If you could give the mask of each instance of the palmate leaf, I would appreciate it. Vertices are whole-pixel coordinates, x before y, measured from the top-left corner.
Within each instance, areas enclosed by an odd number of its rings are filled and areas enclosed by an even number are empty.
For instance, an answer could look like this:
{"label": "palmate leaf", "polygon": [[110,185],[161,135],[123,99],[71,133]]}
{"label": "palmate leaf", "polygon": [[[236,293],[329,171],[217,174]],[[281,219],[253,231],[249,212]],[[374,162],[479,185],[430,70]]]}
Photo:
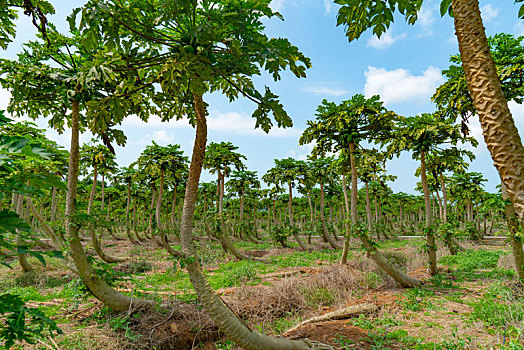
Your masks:
{"label": "palmate leaf", "polygon": [[58,335],[63,333],[57,326],[55,322],[49,318],[39,309],[28,307],[20,296],[8,293],[0,294],[0,316],[6,321],[0,324],[0,343],[3,343],[3,347],[7,349],[11,348],[15,343],[15,341],[25,341],[31,344],[35,343],[35,337],[43,337],[45,332],[49,332],[52,337],[55,331]]}
{"label": "palmate leaf", "polygon": [[28,232],[30,231],[30,227],[23,219],[19,217],[17,213],[6,209],[0,211],[0,232],[8,232],[16,235],[16,230]]}
{"label": "palmate leaf", "polygon": [[34,251],[29,248],[31,247],[25,246],[17,246],[16,248],[17,254],[27,254],[32,256],[36,258],[42,265],[46,266],[45,256],[52,257],[60,259],[64,259],[63,252],[61,251],[48,251],[44,252]]}

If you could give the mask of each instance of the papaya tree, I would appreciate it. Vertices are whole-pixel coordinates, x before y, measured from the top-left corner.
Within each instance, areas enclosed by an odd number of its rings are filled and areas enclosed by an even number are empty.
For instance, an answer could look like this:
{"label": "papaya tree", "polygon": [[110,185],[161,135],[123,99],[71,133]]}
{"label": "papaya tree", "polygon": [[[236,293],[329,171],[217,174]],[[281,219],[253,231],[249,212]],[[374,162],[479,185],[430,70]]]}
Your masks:
{"label": "papaya tree", "polygon": [[325,190],[324,188],[327,183],[332,181],[333,177],[335,177],[335,173],[332,164],[334,160],[334,157],[318,157],[320,158],[310,160],[308,163],[308,171],[315,182],[319,184],[320,188],[320,215],[322,227],[322,234],[326,241],[335,249],[341,249],[344,248],[336,242],[328,231],[326,224],[325,213]]}
{"label": "papaya tree", "polygon": [[27,43],[23,52],[19,54],[17,60],[0,59],[1,85],[12,94],[7,111],[18,116],[27,116],[34,119],[42,117],[48,118],[49,125],[61,134],[68,124],[71,128],[71,144],[67,179],[68,183],[65,207],[65,226],[70,253],[78,273],[90,291],[107,305],[116,310],[128,310],[130,303],[137,306],[143,305],[146,301],[136,298],[131,298],[116,291],[98,276],[86,255],[79,236],[79,218],[77,214],[77,198],[79,167],[79,133],[87,128],[101,139],[108,148],[112,149],[112,142],[123,145],[125,141],[125,136],[122,131],[115,129],[125,117],[132,113],[143,117],[141,110],[142,103],[135,99],[142,89],[151,88],[140,84],[133,77],[134,90],[123,92],[123,82],[130,79],[129,72],[124,71],[116,72],[108,67],[122,65],[119,55],[108,55],[109,51],[98,42],[94,47],[87,48],[81,44],[81,38],[75,24],[72,19],[69,36],[61,34],[52,27],[46,27],[46,38],[41,34],[37,40]]}
{"label": "papaya tree", "polygon": [[217,191],[218,203],[217,207],[219,216],[221,216],[223,212],[223,203],[225,182],[225,178],[229,176],[234,167],[237,171],[245,169],[242,160],[247,158],[245,156],[235,151],[239,148],[230,142],[225,142],[217,143],[211,142],[206,149],[206,156],[204,160],[204,168],[209,170],[212,174],[217,174]]}
{"label": "papaya tree", "polygon": [[455,146],[459,141],[464,142],[475,142],[472,137],[463,136],[458,125],[454,123],[453,119],[448,118],[437,112],[432,114],[426,113],[413,117],[407,117],[400,120],[396,130],[388,145],[388,153],[398,155],[403,151],[408,150],[412,151],[412,158],[420,160],[420,174],[425,206],[425,228],[429,268],[429,272],[433,275],[437,273],[437,269],[435,231],[431,209],[431,201],[428,183],[426,165],[426,157],[432,150],[443,146],[447,144]]}
{"label": "papaya tree", "polygon": [[[204,160],[207,138],[207,109],[202,96],[207,92],[218,91],[233,100],[243,96],[257,104],[257,108],[253,115],[256,119],[256,126],[267,132],[273,126],[272,113],[277,126],[292,126],[291,119],[285,112],[276,95],[267,88],[260,94],[250,78],[266,70],[274,80],[280,79],[280,72],[288,68],[298,77],[304,77],[306,69],[310,67],[309,60],[285,39],[271,39],[264,35],[262,19],[281,16],[270,9],[268,1],[251,0],[243,1],[178,1],[174,2],[154,1],[148,2],[127,0],[123,1],[89,1],[83,13],[86,41],[102,37],[107,45],[122,51],[135,51],[128,57],[140,57],[131,63],[144,74],[140,76],[140,81],[159,82],[159,88],[155,95],[163,119],[189,117],[191,124],[196,126],[196,136],[186,186],[181,224],[181,243],[191,281],[202,304],[216,325],[232,340],[244,349],[280,349],[284,348],[307,349],[317,347],[308,341],[271,338],[250,329],[231,311],[211,288],[204,275],[192,239],[193,221],[199,180]],[[145,45],[136,45],[137,40],[143,41]],[[147,62],[147,68],[139,65]]]}
{"label": "papaya tree", "polygon": [[[244,214],[245,198],[246,192],[255,189],[260,188],[260,182],[257,175],[257,171],[238,170],[231,173],[231,178],[226,184],[230,192],[236,193],[239,197],[239,216],[241,235],[244,230]],[[247,233],[248,237],[250,237],[250,233]]]}
{"label": "papaya tree", "polygon": [[[485,142],[514,207],[518,218],[524,221],[524,160],[524,147],[508,105],[484,29],[478,0],[442,0],[440,6],[442,17],[447,13],[453,16],[462,64],[469,92],[481,125]],[[382,36],[392,23],[396,10],[402,14],[410,25],[415,23],[423,1],[397,0],[371,0],[367,1],[349,0],[335,0],[335,3],[342,5],[337,14],[337,25],[344,25],[346,34],[350,42],[358,38],[371,27],[374,35]],[[519,11],[519,18],[524,16],[524,4]],[[524,0],[516,0],[517,4]]]}
{"label": "papaya tree", "polygon": [[293,189],[303,176],[307,167],[305,162],[293,159],[294,158],[287,158],[285,159],[274,159],[275,166],[267,171],[262,178],[266,183],[271,183],[278,184],[278,189],[287,185],[288,193],[288,219],[289,227],[294,237],[302,250],[310,251],[312,248],[304,242],[295,229],[295,224],[293,216]]}
{"label": "papaya tree", "polygon": [[355,158],[356,149],[362,141],[380,142],[386,139],[393,128],[398,117],[395,113],[386,109],[377,95],[367,98],[362,95],[358,94],[349,99],[338,104],[324,100],[317,109],[316,120],[307,122],[308,126],[300,138],[300,144],[305,144],[316,141],[313,152],[322,152],[326,150],[334,152],[347,152],[350,161],[351,181],[351,230],[360,240],[371,258],[399,284],[409,287],[420,285],[421,281],[405,274],[393,266],[378,250],[369,237],[366,228],[360,225],[358,217],[358,190],[357,186],[358,180],[357,166]]}

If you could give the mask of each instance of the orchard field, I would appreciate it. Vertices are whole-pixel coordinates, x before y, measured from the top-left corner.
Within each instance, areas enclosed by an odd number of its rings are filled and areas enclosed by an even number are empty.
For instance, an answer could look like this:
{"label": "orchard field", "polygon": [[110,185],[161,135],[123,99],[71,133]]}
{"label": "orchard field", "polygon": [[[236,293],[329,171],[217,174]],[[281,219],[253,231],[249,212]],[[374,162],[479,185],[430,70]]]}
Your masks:
{"label": "orchard field", "polygon": [[[524,37],[503,33],[487,36],[482,22],[496,17],[493,7],[480,7],[477,0],[443,0],[437,5],[443,18],[452,19],[459,50],[450,57],[437,88],[431,91],[432,112],[407,115],[391,109],[388,99],[367,91],[344,98],[327,90],[303,129],[296,129],[283,101],[297,91],[274,92],[273,86],[306,77],[314,62],[288,39],[267,35],[270,21],[283,19],[274,0],[85,0],[56,26],[54,13],[64,4],[59,0],[14,0],[0,4],[0,76],[1,91],[10,93],[6,111],[0,111],[0,349],[319,349],[508,349],[524,349],[524,259],[523,240],[524,198],[524,149],[511,109],[523,102]],[[428,19],[422,0],[324,1],[326,11],[337,10],[335,26],[351,47],[367,31],[382,40],[390,35],[393,19],[411,24]],[[273,159],[271,167],[253,169],[252,160],[232,139],[216,140],[215,96],[251,103],[254,127],[268,134],[264,142],[254,146]],[[170,142],[159,132],[135,155],[133,150],[140,144],[125,125],[131,117],[143,123],[187,123],[192,142]],[[282,127],[297,131],[297,145],[309,150],[307,156],[272,157],[272,132]],[[410,193],[395,190],[397,181],[405,183],[406,177],[387,168],[398,163],[416,164]],[[21,34],[19,17],[26,17],[35,33],[13,59],[7,52]],[[479,145],[488,149],[492,169],[474,171]],[[67,148],[49,135],[51,130],[67,136]],[[517,0],[515,18],[524,17],[524,6]],[[472,129],[472,119],[479,123],[481,138]],[[496,170],[497,184],[485,174]]]}

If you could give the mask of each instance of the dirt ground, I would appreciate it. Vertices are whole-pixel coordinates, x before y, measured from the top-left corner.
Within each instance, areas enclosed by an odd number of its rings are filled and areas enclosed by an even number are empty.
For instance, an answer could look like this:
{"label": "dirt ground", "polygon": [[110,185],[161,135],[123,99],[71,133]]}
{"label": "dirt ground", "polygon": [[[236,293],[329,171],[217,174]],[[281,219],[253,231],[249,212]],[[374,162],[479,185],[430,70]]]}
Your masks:
{"label": "dirt ground", "polygon": [[[396,247],[384,249],[406,257],[405,265],[409,274],[424,281],[424,294],[416,295],[406,289],[398,288],[386,277],[360,251],[354,250],[349,266],[341,267],[337,262],[337,252],[330,252],[308,259],[301,255],[289,266],[256,267],[255,275],[234,285],[216,288],[217,292],[250,327],[274,336],[283,336],[293,339],[306,338],[330,345],[337,349],[498,349],[505,340],[504,335],[471,318],[472,310],[470,303],[480,299],[495,282],[511,283],[511,278],[501,279],[481,275],[466,281],[455,282],[454,268],[444,266],[440,274],[442,280],[452,283],[453,288],[442,288],[433,283],[423,264],[424,256],[416,251],[413,244],[399,242]],[[137,248],[122,240],[114,241],[104,240],[105,249],[112,255],[132,257],[131,261],[145,261],[150,263],[151,269],[120,281],[115,287],[120,291],[128,293],[135,291],[137,296],[154,298],[164,305],[164,309],[139,310],[137,318],[133,316],[134,310],[118,315],[111,312],[91,296],[75,297],[68,294],[73,276],[58,262],[51,261],[46,268],[38,267],[41,272],[40,277],[20,288],[34,287],[42,297],[27,297],[28,305],[43,308],[59,325],[64,334],[37,341],[35,345],[23,344],[21,348],[30,349],[235,349],[234,345],[216,328],[199,305],[184,271],[173,272],[176,265],[154,242],[143,243]],[[375,304],[378,308],[376,312],[346,319],[307,324],[287,332],[303,320],[344,307],[365,303]],[[228,263],[236,270],[237,262],[214,247],[216,258],[204,264],[209,278],[219,278],[230,273],[221,266]],[[267,246],[257,249],[243,249],[252,256],[294,260],[295,249]],[[20,271],[1,268],[0,273],[0,287],[18,288]],[[112,268],[122,274],[132,275],[130,263],[122,263]],[[169,302],[186,311],[181,315],[169,315]],[[63,285],[49,286],[50,279],[63,280]],[[483,247],[482,249],[501,251],[501,247]]]}

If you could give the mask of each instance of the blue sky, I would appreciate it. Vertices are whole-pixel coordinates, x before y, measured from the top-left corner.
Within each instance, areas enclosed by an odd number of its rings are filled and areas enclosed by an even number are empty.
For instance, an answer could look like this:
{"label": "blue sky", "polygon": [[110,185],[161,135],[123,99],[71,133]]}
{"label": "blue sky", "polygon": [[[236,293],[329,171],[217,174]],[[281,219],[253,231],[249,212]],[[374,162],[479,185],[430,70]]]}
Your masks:
{"label": "blue sky", "polygon": [[[437,86],[443,82],[441,71],[449,66],[449,56],[458,52],[452,19],[448,17],[441,18],[438,11],[440,1],[425,0],[418,22],[414,26],[406,25],[400,16],[380,40],[367,33],[355,42],[348,43],[342,27],[336,27],[336,13],[339,6],[328,0],[274,0],[271,5],[284,16],[285,20],[272,19],[266,22],[268,36],[286,37],[311,59],[313,66],[307,73],[307,79],[298,79],[286,72],[281,81],[274,83],[267,76],[257,77],[254,82],[261,88],[267,84],[277,93],[294,122],[293,128],[272,130],[269,135],[254,129],[254,122],[250,117],[255,107],[250,101],[240,100],[232,103],[218,94],[204,96],[209,105],[209,142],[232,141],[247,158],[247,166],[261,175],[272,166],[275,158],[293,157],[304,160],[312,147],[298,145],[298,140],[307,120],[314,119],[315,109],[324,98],[334,101],[342,101],[359,92],[368,96],[380,94],[387,107],[402,115],[409,116],[434,110],[430,98]],[[160,144],[178,143],[187,154],[191,154],[194,132],[185,121],[162,123],[154,117],[146,124],[130,116],[121,127],[129,138],[125,149],[117,147],[117,157],[120,165],[127,165],[134,161],[147,144],[154,140]],[[503,32],[524,36],[524,22],[517,18],[518,8],[510,1],[480,0],[487,35]],[[414,175],[417,165],[409,153],[387,163],[388,172],[399,177],[391,186],[394,191],[413,193],[417,179]],[[482,172],[488,180],[486,190],[493,191],[499,179],[489,154],[483,142],[477,120],[470,125],[474,136],[478,138],[480,145],[475,151],[477,157],[469,170]],[[18,21],[18,36],[6,52],[2,52],[3,57],[14,58],[22,43],[34,37],[35,30],[25,17]],[[81,5],[83,1],[54,0],[57,13],[49,19],[64,31],[67,27],[65,17],[73,8]],[[510,103],[519,131],[524,134],[524,107]],[[69,132],[59,135],[49,129],[48,136],[66,147],[69,145]],[[0,109],[8,103],[9,95],[0,89]],[[202,180],[207,181],[215,178],[205,172]],[[38,125],[46,127],[46,120],[38,120]],[[87,142],[91,135],[83,135],[82,141]]]}

